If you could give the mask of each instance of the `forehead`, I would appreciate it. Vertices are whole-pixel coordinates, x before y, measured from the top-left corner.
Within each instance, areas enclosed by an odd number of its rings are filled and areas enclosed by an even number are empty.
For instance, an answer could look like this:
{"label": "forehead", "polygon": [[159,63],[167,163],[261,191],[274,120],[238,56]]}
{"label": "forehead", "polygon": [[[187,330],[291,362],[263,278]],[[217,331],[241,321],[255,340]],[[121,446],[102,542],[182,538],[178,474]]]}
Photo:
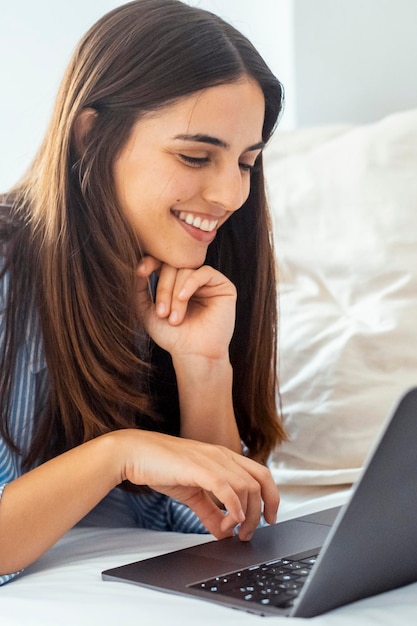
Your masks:
{"label": "forehead", "polygon": [[263,93],[258,83],[248,77],[238,81],[207,88],[184,97],[154,113],[148,120],[152,121],[159,134],[173,137],[182,134],[205,134],[217,137],[229,144],[242,140],[245,144],[250,145],[257,143],[262,139],[262,131],[264,119],[265,105]]}

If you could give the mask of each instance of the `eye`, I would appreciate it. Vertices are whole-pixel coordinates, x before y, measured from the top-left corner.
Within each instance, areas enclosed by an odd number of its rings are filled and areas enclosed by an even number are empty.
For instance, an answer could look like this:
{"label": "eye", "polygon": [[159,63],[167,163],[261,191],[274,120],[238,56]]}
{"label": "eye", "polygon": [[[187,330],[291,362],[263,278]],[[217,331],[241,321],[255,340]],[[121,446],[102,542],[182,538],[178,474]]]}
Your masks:
{"label": "eye", "polygon": [[256,161],[254,165],[252,165],[244,163],[239,163],[239,167],[245,172],[252,174],[255,172],[259,171],[259,164],[257,164]]}
{"label": "eye", "polygon": [[209,163],[209,158],[207,157],[193,157],[183,154],[179,154],[179,158],[189,166],[199,168],[197,167],[202,167],[208,163]]}

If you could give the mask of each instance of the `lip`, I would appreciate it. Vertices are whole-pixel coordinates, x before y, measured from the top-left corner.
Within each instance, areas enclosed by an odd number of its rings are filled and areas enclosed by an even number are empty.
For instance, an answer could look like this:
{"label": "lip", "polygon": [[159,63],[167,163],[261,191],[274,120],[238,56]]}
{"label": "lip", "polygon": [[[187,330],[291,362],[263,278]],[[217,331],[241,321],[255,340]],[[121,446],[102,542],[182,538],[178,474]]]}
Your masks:
{"label": "lip", "polygon": [[209,232],[200,229],[188,224],[182,220],[177,216],[175,211],[171,211],[171,213],[175,219],[178,224],[191,236],[196,240],[207,245],[211,243],[215,238],[217,234],[217,228]]}

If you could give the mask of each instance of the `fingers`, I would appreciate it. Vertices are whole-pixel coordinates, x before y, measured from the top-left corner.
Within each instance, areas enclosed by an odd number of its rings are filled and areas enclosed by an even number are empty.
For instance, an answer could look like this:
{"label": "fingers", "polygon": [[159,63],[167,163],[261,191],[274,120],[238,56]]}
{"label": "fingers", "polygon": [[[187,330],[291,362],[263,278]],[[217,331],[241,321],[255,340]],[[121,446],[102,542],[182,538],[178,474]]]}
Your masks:
{"label": "fingers", "polygon": [[[270,472],[266,467],[261,465],[250,459],[237,455],[237,464],[241,466],[245,473],[234,482],[234,489],[239,498],[240,503],[244,514],[244,518],[239,524],[238,533],[239,537],[242,541],[246,541],[250,540],[261,519],[262,512],[267,523],[273,524],[276,523],[279,501],[279,495],[277,487]],[[228,520],[227,515],[222,525],[223,530],[227,529]],[[243,483],[239,484],[240,478],[243,478]]]}
{"label": "fingers", "polygon": [[[239,524],[244,523],[246,518],[248,482],[251,478],[246,474],[229,459],[226,462],[222,451],[220,461],[208,455],[201,463],[193,464],[193,477],[189,479],[192,484],[185,485],[181,484],[182,480],[170,487],[152,484],[152,487],[186,504],[196,513],[209,531],[217,537],[232,535],[235,527]],[[183,468],[186,464],[186,457],[183,457]],[[260,513],[254,525],[258,525]],[[219,502],[223,504],[223,508],[219,508]],[[174,483],[179,479],[174,478]]]}
{"label": "fingers", "polygon": [[158,283],[155,298],[155,310],[156,314],[160,319],[164,319],[168,318],[169,323],[173,325],[181,324],[185,316],[187,307],[182,290],[187,278],[194,270],[180,270],[162,263],[150,256],[146,256],[142,260],[137,270],[137,273],[139,277],[148,279],[153,272],[158,272]]}
{"label": "fingers", "polygon": [[245,467],[250,462],[250,471],[260,488],[260,497],[263,503],[263,514],[267,523],[272,524],[276,523],[279,504],[280,500],[278,488],[268,468],[242,455],[239,462]]}
{"label": "fingers", "polygon": [[227,512],[220,523],[220,533],[229,536],[238,524],[238,537],[243,541],[250,541],[261,519],[262,512],[267,523],[272,524],[276,523],[279,500],[278,489],[268,468],[246,457],[242,456],[220,447],[220,452],[225,454],[226,459],[220,473],[212,480],[211,491],[218,500],[223,503]]}
{"label": "fingers", "polygon": [[240,514],[236,520],[230,513],[225,514],[216,504],[206,491],[200,490],[197,493],[183,500],[196,514],[204,525],[207,530],[218,539],[233,536],[235,526],[244,520],[244,514],[239,507]]}
{"label": "fingers", "polygon": [[165,265],[161,268],[156,295],[156,313],[162,319],[167,318],[170,324],[175,325],[180,324],[183,320],[185,316],[187,307],[183,295],[183,286],[186,281],[187,277],[193,270],[178,270],[170,266]]}
{"label": "fingers", "polygon": [[[216,537],[227,536],[233,533],[234,528],[239,525],[239,538],[244,541],[250,540],[264,512],[265,521],[271,524],[276,522],[279,499],[277,487],[268,468],[225,447],[148,431],[119,431],[119,436],[125,444],[117,448],[123,451],[123,465],[122,478],[137,484],[145,484],[190,506],[206,526]],[[223,503],[226,514],[214,503],[209,494],[213,495],[219,502]]]}
{"label": "fingers", "polygon": [[136,271],[137,279],[136,300],[137,298],[137,311],[140,318],[142,318],[146,311],[148,311],[153,301],[153,297],[150,279],[151,275],[158,271],[161,266],[161,262],[151,257],[148,256],[143,258]]}
{"label": "fingers", "polygon": [[138,275],[142,277],[149,277],[152,272],[158,272],[159,276],[155,299],[155,308],[157,316],[161,319],[167,319],[171,325],[180,325],[186,316],[190,300],[198,293],[200,297],[205,298],[212,296],[227,296],[236,299],[236,288],[220,273],[208,266],[204,266],[196,270],[192,269],[178,269],[162,263],[151,257],[144,257],[138,269]]}
{"label": "fingers", "polygon": [[[261,519],[262,513],[268,523],[275,523],[279,502],[278,490],[268,469],[254,461],[233,453],[229,450],[215,446],[217,454],[213,455],[207,454],[206,458],[209,462],[207,466],[194,468],[194,487],[185,487],[177,486],[170,490],[168,494],[188,505],[199,517],[208,530],[218,538],[232,535],[238,526],[238,536],[243,541],[250,540]],[[208,494],[209,492],[214,495],[217,500],[223,503],[226,512],[221,511]]]}

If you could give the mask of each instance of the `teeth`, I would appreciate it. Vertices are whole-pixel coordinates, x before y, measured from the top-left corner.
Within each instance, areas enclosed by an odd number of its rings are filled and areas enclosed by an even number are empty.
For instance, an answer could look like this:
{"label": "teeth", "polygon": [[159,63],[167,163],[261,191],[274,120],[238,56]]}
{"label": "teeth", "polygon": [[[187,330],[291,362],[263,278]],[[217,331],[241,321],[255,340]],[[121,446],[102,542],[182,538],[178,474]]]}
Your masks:
{"label": "teeth", "polygon": [[175,214],[179,217],[179,219],[192,226],[206,232],[210,232],[216,229],[219,220],[209,220],[206,218],[202,219],[202,218],[198,216],[194,216],[193,214],[184,212],[180,212]]}

